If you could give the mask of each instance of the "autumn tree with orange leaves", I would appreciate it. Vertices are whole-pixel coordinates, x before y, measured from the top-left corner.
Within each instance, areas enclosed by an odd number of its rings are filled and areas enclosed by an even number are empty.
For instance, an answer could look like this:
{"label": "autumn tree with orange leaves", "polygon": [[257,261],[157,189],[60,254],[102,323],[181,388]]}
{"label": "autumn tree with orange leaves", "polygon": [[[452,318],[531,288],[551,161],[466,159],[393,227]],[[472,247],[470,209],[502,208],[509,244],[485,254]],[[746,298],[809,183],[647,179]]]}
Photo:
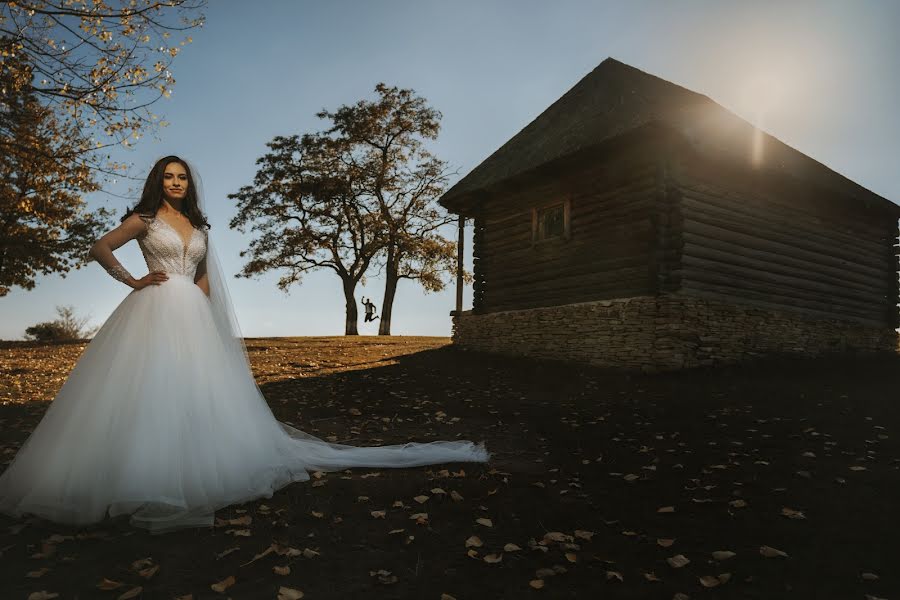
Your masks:
{"label": "autumn tree with orange leaves", "polygon": [[176,44],[170,42],[173,32],[183,32],[202,25],[204,17],[198,13],[206,0],[119,0],[32,0],[28,1],[0,1],[0,296],[6,295],[14,285],[33,290],[36,273],[64,273],[87,263],[86,249],[112,223],[108,209],[87,212],[83,195],[102,188],[98,180],[139,179],[128,174],[129,165],[114,161],[110,147],[130,146],[145,134],[167,124],[149,109],[158,99],[169,96],[176,81],[170,68],[181,47],[192,41],[189,35]]}

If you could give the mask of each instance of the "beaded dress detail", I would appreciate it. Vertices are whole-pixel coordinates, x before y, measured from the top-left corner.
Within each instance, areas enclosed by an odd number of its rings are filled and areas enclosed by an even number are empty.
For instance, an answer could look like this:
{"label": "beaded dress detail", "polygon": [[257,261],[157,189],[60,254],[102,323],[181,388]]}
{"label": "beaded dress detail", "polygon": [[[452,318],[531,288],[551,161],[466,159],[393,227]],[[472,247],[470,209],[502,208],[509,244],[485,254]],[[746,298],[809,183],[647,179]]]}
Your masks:
{"label": "beaded dress detail", "polygon": [[199,263],[205,255],[208,230],[193,228],[189,241],[185,243],[180,233],[164,220],[158,217],[154,218],[142,218],[147,225],[147,231],[137,239],[149,271],[163,271],[169,273],[181,274],[193,278],[195,274]]}

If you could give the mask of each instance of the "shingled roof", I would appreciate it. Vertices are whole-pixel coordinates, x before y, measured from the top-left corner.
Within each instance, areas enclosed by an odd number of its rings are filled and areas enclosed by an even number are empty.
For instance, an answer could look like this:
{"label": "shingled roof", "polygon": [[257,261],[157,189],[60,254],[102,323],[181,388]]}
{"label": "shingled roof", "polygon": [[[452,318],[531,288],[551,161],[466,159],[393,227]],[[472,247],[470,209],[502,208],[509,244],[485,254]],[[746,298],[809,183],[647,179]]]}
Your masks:
{"label": "shingled roof", "polygon": [[[451,211],[461,206],[469,195],[549,162],[601,144],[650,123],[661,123],[676,130],[698,150],[716,157],[729,156],[733,159],[809,181],[858,199],[900,213],[898,205],[868,190],[755,127],[707,97],[608,57],[526,126],[442,195],[439,202]],[[752,163],[753,139],[761,136],[763,144],[761,163]]]}

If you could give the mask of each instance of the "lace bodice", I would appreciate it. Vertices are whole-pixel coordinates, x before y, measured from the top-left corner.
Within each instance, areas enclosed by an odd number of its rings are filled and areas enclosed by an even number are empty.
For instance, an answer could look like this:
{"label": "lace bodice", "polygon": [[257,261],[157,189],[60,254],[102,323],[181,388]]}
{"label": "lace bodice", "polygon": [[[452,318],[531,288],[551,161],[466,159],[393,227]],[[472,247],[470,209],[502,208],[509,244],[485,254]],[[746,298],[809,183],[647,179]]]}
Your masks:
{"label": "lace bodice", "polygon": [[148,268],[150,272],[159,271],[182,274],[194,277],[199,264],[206,254],[208,230],[193,228],[190,239],[186,244],[181,235],[170,225],[161,218],[147,217],[141,217],[147,224],[147,230],[137,239]]}

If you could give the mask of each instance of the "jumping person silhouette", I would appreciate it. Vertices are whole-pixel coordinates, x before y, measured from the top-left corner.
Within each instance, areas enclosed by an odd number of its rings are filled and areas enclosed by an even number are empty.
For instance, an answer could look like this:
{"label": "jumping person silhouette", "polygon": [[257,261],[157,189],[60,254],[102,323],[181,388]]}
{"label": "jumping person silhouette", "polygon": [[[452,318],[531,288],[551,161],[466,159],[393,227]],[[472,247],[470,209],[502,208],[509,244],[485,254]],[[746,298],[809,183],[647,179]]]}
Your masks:
{"label": "jumping person silhouette", "polygon": [[364,322],[370,322],[381,317],[375,315],[376,306],[371,301],[371,299],[366,299],[364,296],[362,299],[362,303],[365,308],[365,318]]}

